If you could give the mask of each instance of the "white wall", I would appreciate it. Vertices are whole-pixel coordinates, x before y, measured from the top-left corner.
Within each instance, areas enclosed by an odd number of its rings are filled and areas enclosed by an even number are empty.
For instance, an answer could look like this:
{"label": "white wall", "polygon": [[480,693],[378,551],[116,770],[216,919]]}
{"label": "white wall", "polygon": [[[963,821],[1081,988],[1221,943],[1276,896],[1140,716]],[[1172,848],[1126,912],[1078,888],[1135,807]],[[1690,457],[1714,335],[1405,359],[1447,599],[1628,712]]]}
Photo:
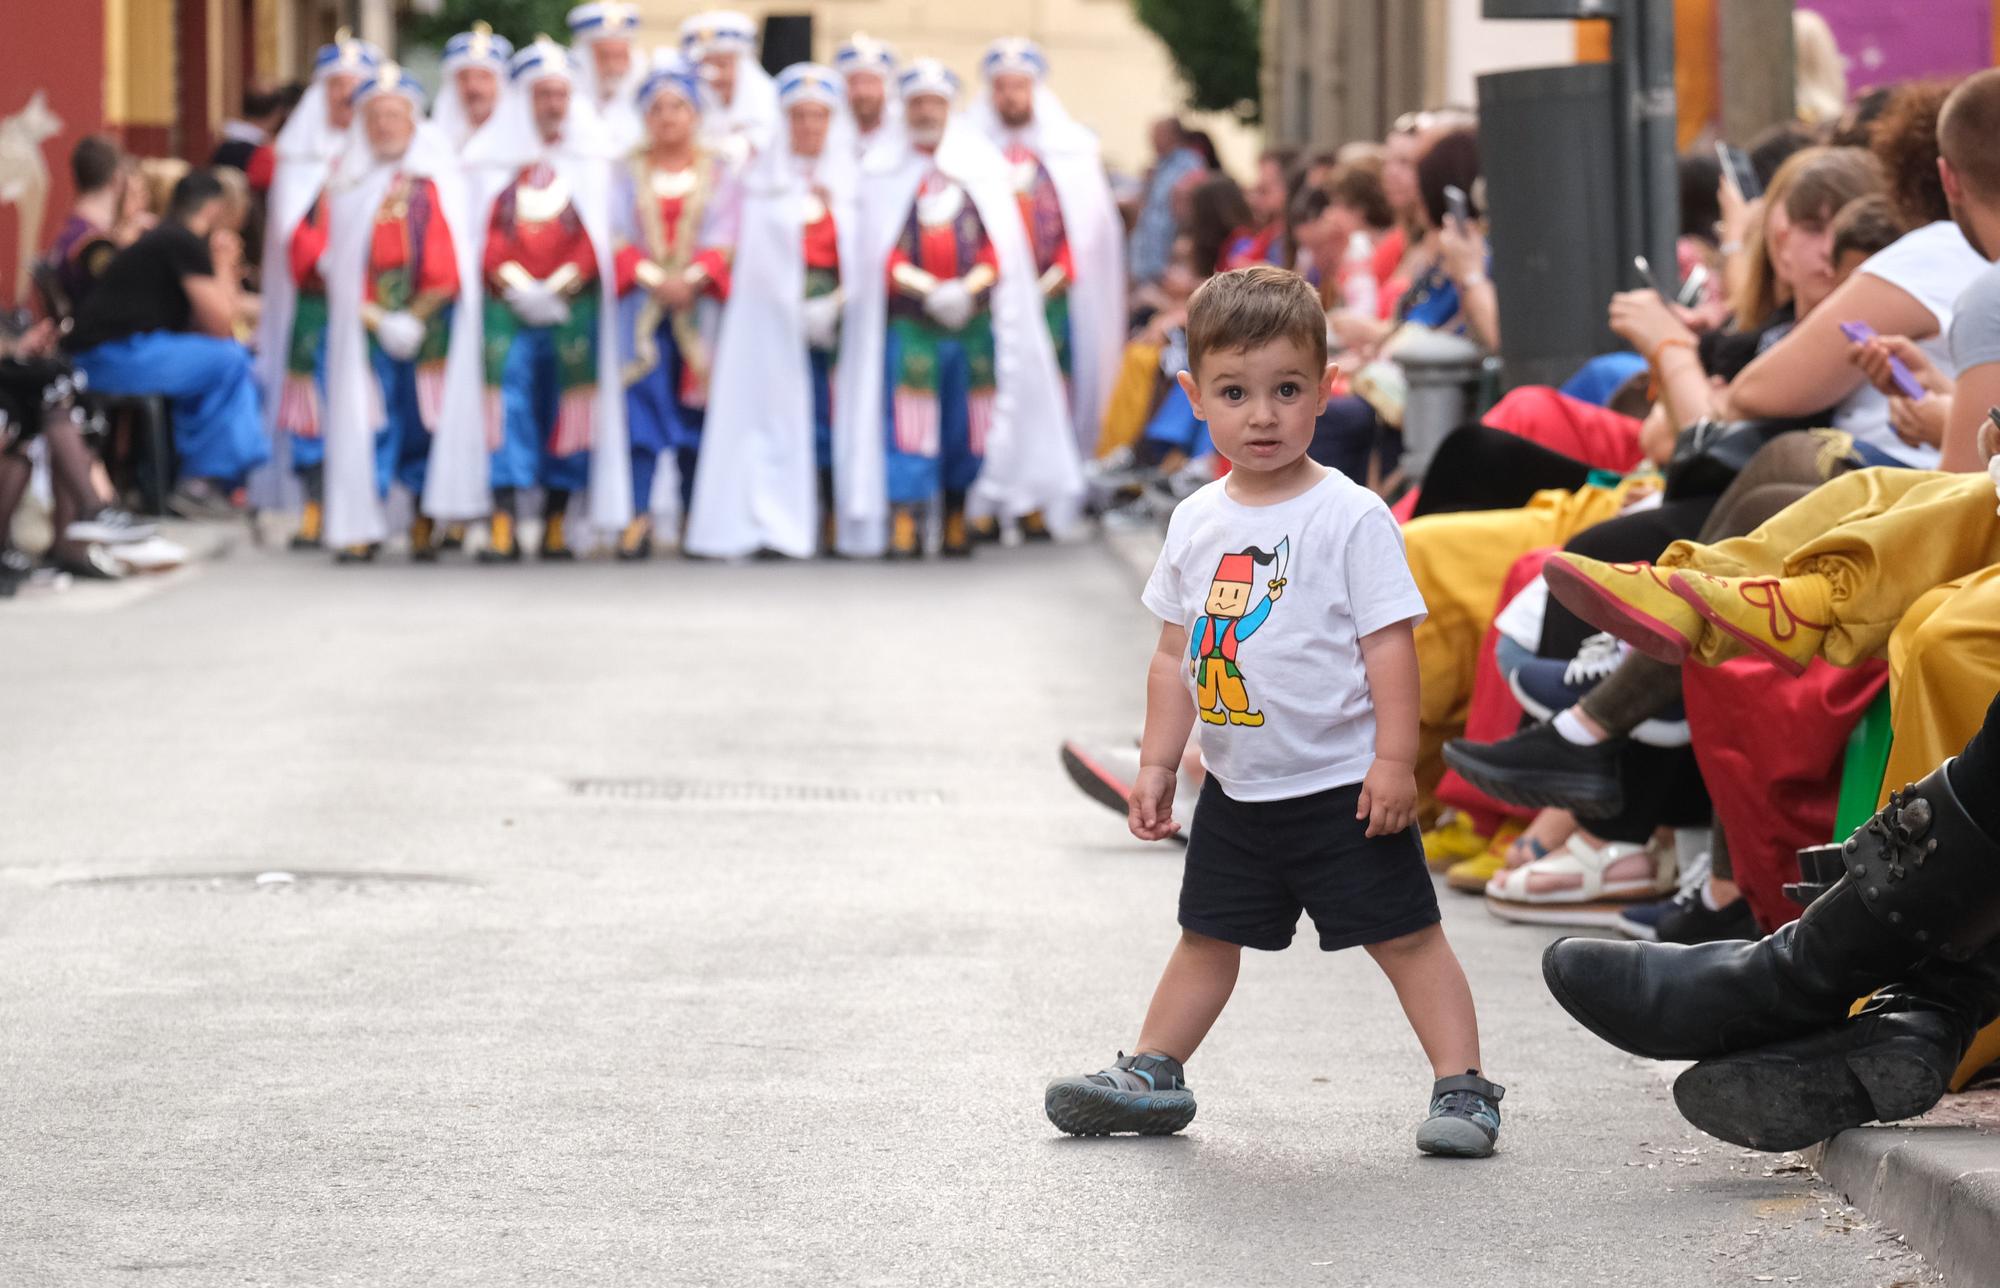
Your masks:
{"label": "white wall", "polygon": [[1489,72],[1573,63],[1575,58],[1575,24],[1567,20],[1489,20],[1481,17],[1482,0],[1446,0],[1444,102],[1472,107],[1477,102],[1475,77]]}

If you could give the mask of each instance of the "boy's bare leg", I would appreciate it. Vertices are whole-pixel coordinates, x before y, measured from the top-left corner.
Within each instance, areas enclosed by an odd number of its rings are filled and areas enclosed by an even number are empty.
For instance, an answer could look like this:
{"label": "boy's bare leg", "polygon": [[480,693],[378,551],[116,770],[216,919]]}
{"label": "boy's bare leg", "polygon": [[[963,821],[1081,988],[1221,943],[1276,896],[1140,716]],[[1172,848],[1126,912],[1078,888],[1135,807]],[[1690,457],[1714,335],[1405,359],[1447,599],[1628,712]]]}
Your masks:
{"label": "boy's bare leg", "polygon": [[1474,1002],[1464,973],[1439,924],[1406,936],[1367,946],[1367,951],[1391,982],[1405,1013],[1438,1079],[1482,1069]]}
{"label": "boy's bare leg", "polygon": [[1225,1007],[1238,977],[1241,947],[1184,929],[1153,995],[1134,1053],[1167,1055],[1182,1063],[1189,1060]]}

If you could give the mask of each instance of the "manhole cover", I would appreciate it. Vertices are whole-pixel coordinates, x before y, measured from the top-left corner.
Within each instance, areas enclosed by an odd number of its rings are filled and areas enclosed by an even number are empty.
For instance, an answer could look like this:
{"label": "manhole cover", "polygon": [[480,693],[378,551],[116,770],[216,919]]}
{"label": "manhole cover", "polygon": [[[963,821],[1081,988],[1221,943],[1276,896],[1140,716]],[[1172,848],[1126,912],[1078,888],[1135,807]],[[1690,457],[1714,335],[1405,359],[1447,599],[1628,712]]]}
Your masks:
{"label": "manhole cover", "polygon": [[573,796],[599,799],[721,805],[751,804],[766,805],[932,807],[945,804],[945,794],[933,788],[863,787],[835,785],[752,781],[736,782],[663,779],[585,778],[567,781]]}
{"label": "manhole cover", "polygon": [[372,894],[418,892],[443,888],[470,889],[477,884],[463,879],[435,874],[287,869],[254,869],[220,872],[128,874],[65,879],[57,882],[57,887],[216,893],[250,893],[274,895],[320,892]]}

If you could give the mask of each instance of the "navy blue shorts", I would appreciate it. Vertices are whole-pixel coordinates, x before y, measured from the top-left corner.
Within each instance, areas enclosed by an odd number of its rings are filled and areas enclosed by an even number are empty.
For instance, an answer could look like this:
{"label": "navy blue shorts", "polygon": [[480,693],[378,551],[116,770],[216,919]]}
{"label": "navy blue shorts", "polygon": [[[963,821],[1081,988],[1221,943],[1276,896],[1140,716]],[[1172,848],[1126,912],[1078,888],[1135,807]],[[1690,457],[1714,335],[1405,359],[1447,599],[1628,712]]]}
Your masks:
{"label": "navy blue shorts", "polygon": [[1297,798],[1245,803],[1228,797],[1211,776],[1202,789],[1191,825],[1179,906],[1179,925],[1192,932],[1254,949],[1279,950],[1290,946],[1302,911],[1310,914],[1324,951],[1385,942],[1439,923],[1441,916],[1417,828],[1369,839],[1366,821],[1355,818],[1361,785],[1339,787]]}

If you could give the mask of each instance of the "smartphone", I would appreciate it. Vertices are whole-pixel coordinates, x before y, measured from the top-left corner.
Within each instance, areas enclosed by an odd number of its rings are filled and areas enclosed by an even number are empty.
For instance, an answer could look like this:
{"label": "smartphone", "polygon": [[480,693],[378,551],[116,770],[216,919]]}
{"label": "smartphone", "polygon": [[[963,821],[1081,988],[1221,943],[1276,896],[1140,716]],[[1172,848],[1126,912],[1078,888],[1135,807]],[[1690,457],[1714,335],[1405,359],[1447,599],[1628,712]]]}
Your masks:
{"label": "smartphone", "polygon": [[1652,273],[1648,259],[1643,255],[1634,256],[1633,264],[1641,279],[1644,286],[1658,294],[1662,294],[1657,280]]}
{"label": "smartphone", "polygon": [[[1891,355],[1890,366],[1892,382],[1903,395],[1913,400],[1921,400],[1927,392],[1901,360]],[[1851,321],[1840,324],[1841,331],[1854,343],[1863,343],[1876,337],[1878,333],[1867,322]]]}
{"label": "smartphone", "polygon": [[1449,212],[1452,216],[1465,223],[1470,224],[1472,218],[1469,200],[1464,190],[1455,185],[1445,185],[1444,192]]}
{"label": "smartphone", "polygon": [[1692,309],[1699,304],[1710,275],[1705,265],[1697,264],[1685,279],[1676,300],[1682,307]]}
{"label": "smartphone", "polygon": [[1762,195],[1763,188],[1745,151],[1718,140],[1714,146],[1724,177],[1734,186],[1745,201],[1753,200]]}

